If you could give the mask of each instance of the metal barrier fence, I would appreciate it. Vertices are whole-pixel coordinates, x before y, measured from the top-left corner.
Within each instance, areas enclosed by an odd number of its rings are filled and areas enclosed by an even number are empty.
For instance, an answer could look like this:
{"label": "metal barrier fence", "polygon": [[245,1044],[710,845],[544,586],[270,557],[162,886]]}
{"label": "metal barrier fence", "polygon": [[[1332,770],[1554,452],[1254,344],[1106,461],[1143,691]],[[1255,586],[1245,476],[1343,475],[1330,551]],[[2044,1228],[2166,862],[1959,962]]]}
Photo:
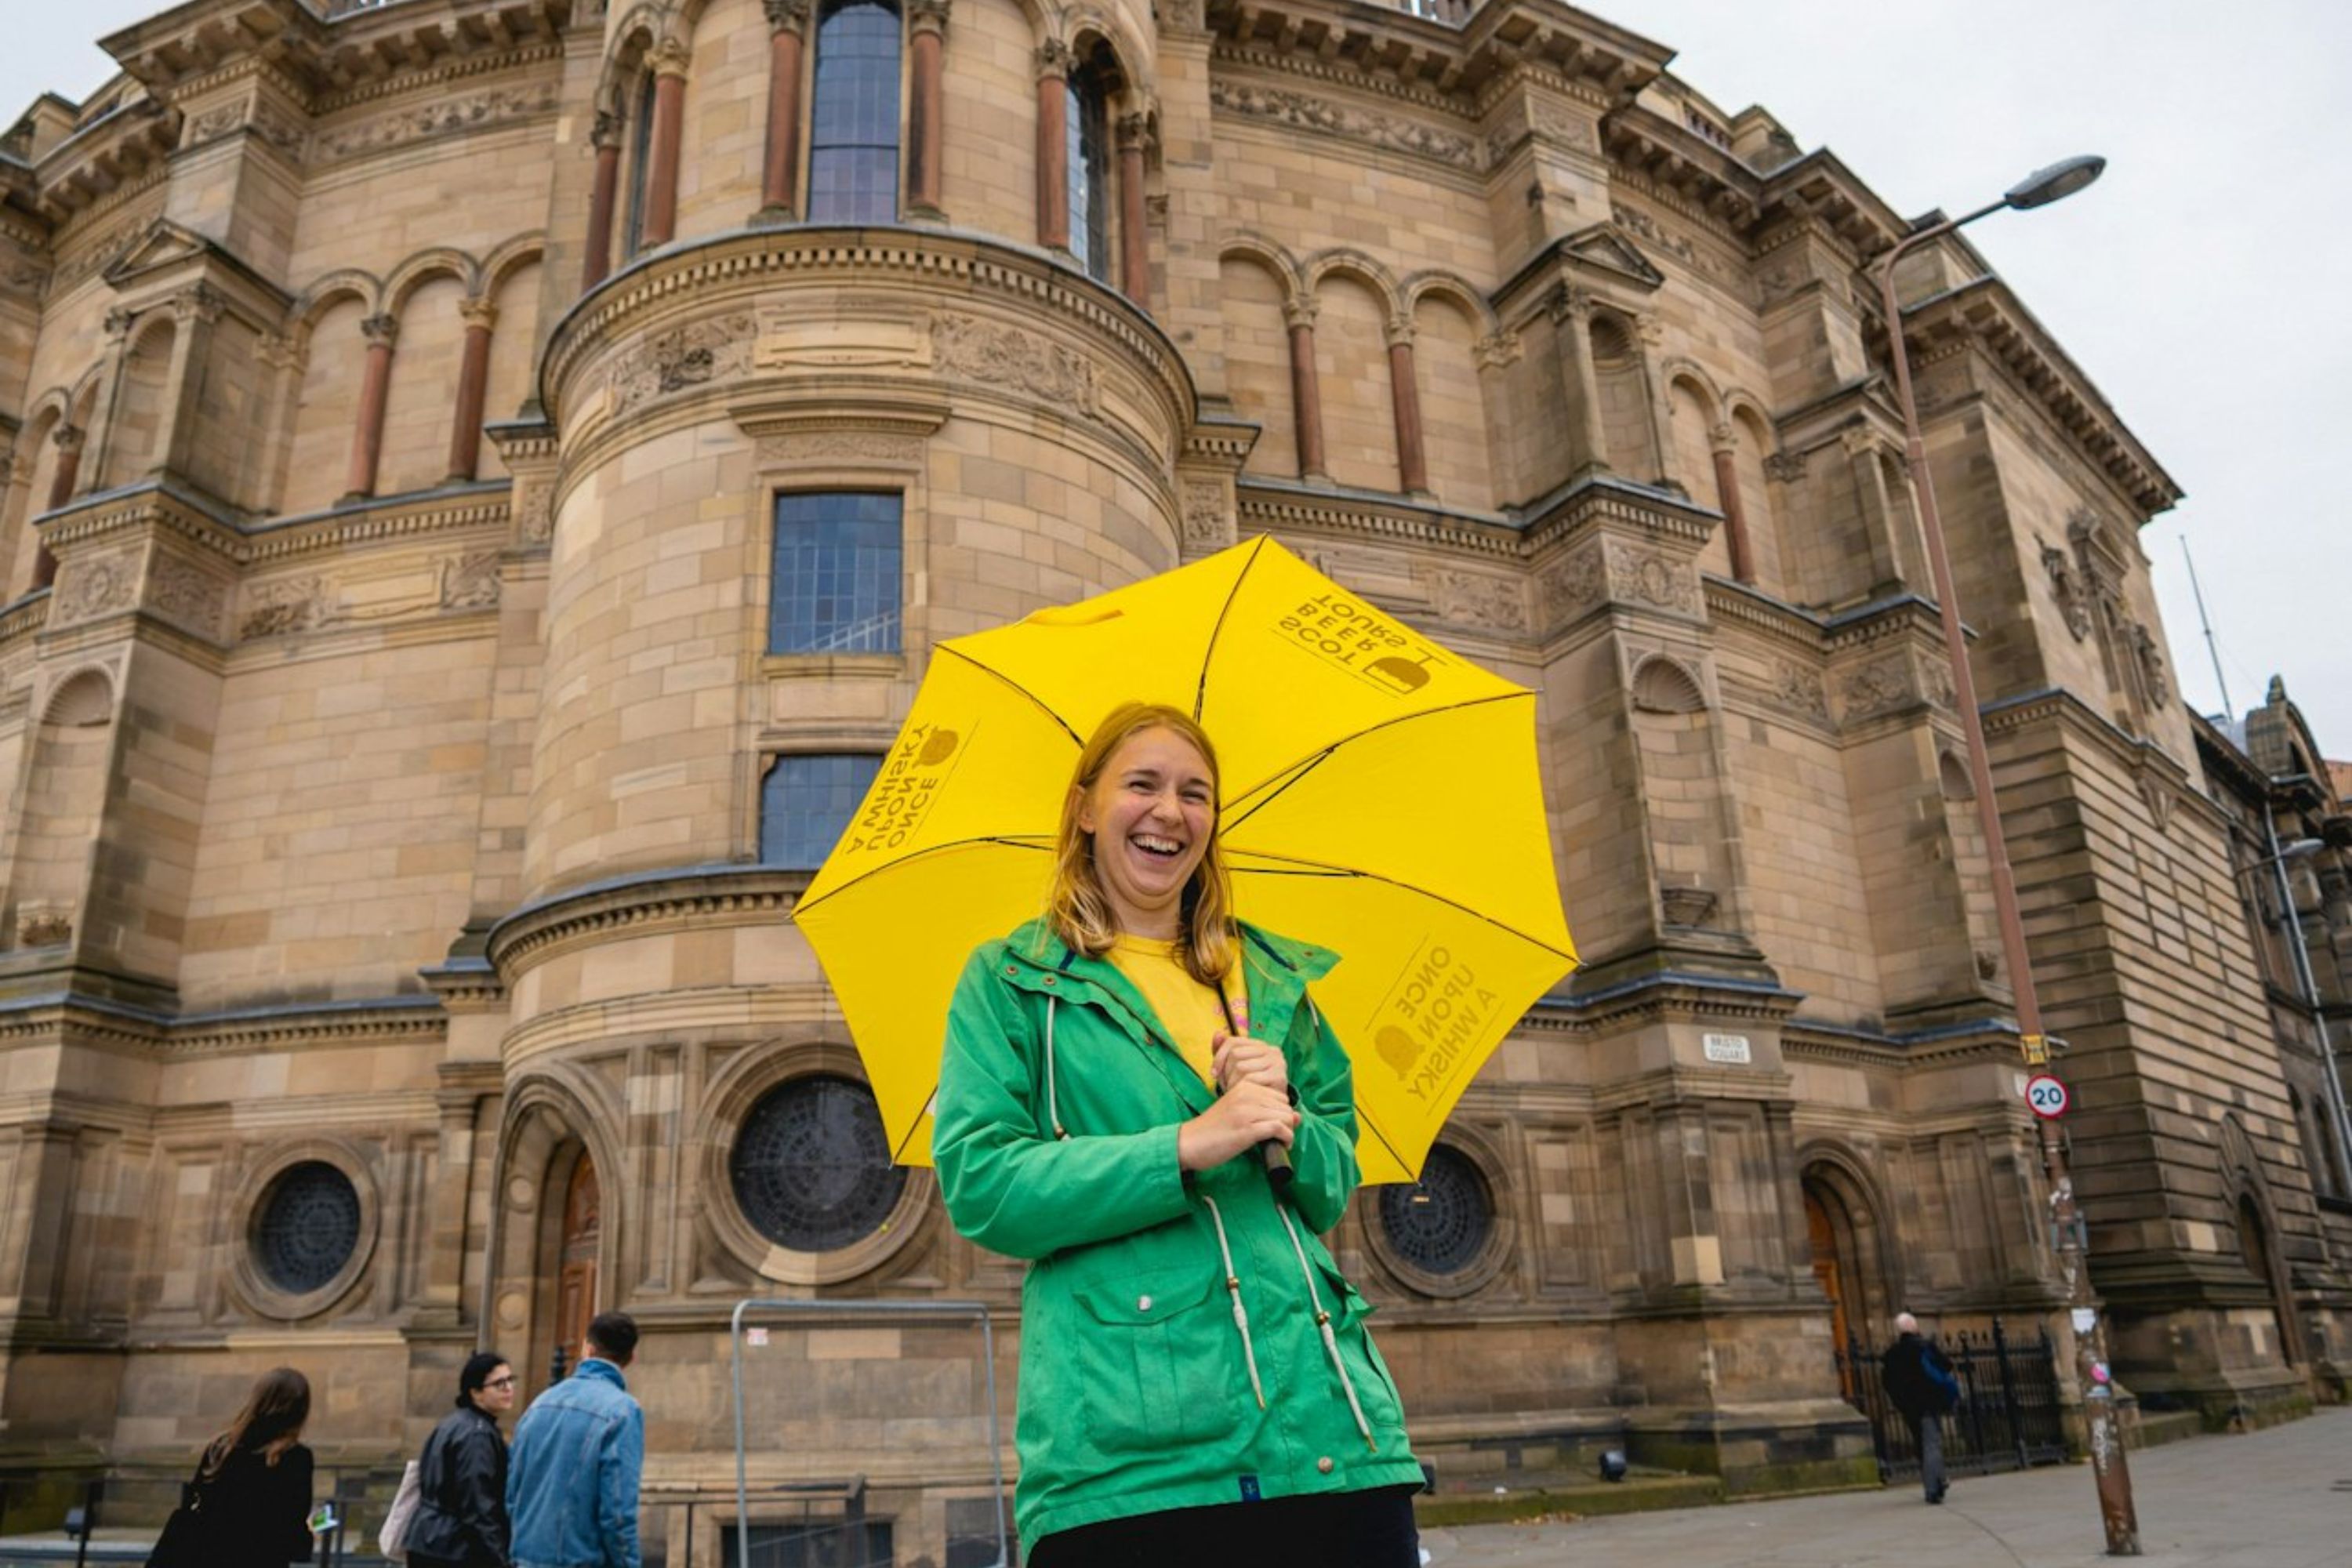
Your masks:
{"label": "metal barrier fence", "polygon": [[[928,1557],[948,1568],[1013,1568],[992,1321],[986,1305],[971,1301],[750,1300],[736,1304],[730,1331],[736,1465],[733,1521],[715,1568],[889,1568],[900,1555]],[[689,1554],[695,1532],[689,1506],[686,1534]]]}
{"label": "metal barrier fence", "polygon": [[[1946,1470],[1954,1475],[1980,1475],[2064,1461],[2068,1455],[2055,1347],[2044,1324],[2032,1342],[2012,1342],[1997,1318],[1987,1335],[1956,1334],[1949,1342],[1937,1341],[1952,1362],[1960,1387],[1959,1404],[1940,1418]],[[1885,1397],[1880,1353],[1850,1337],[1837,1355],[1851,1401],[1870,1418],[1882,1480],[1917,1479],[1921,1462],[1910,1423]]]}

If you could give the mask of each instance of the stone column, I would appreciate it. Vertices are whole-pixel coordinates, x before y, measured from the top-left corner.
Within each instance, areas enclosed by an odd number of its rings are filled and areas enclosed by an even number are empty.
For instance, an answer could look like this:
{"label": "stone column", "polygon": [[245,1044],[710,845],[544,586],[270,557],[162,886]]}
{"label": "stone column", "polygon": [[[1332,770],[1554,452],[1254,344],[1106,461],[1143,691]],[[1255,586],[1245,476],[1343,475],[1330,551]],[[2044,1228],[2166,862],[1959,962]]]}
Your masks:
{"label": "stone column", "polygon": [[280,510],[296,408],[308,360],[307,345],[301,338],[265,332],[255,346],[256,358],[268,373],[264,382],[265,413],[260,426],[260,437],[252,457],[251,486],[266,512]]}
{"label": "stone column", "polygon": [[1607,470],[1606,445],[1596,369],[1592,358],[1591,334],[1593,303],[1591,294],[1581,289],[1565,287],[1550,301],[1549,313],[1555,331],[1564,391],[1571,422],[1570,435],[1574,445],[1571,475]]}
{"label": "stone column", "polygon": [[[53,511],[67,506],[74,494],[86,433],[77,426],[60,424],[52,437],[57,451],[49,491],[43,510]],[[37,545],[31,586],[37,589],[53,585],[58,563],[45,540]]]}
{"label": "stone column", "polygon": [[226,310],[226,301],[216,290],[199,282],[175,295],[170,301],[176,323],[173,359],[165,381],[171,400],[168,423],[159,445],[160,466],[168,473],[186,475],[194,457],[201,408],[204,371],[209,361],[213,328]]}
{"label": "stone column", "polygon": [[1841,431],[1841,446],[1845,454],[1870,555],[1874,589],[1885,589],[1905,583],[1904,558],[1897,541],[1893,498],[1889,495],[1880,458],[1881,440],[1865,426],[1853,426]]}
{"label": "stone column", "polygon": [[1038,100],[1036,156],[1038,244],[1045,248],[1067,252],[1069,246],[1067,141],[1067,78],[1073,60],[1067,47],[1058,42],[1048,42],[1036,51]]}
{"label": "stone column", "polygon": [[1145,155],[1149,120],[1144,112],[1121,115],[1116,127],[1121,239],[1121,276],[1124,292],[1139,307],[1150,310],[1150,268],[1145,184]]}
{"label": "stone column", "polygon": [[1317,308],[1312,300],[1300,300],[1286,303],[1284,313],[1288,331],[1295,425],[1299,468],[1303,479],[1324,479],[1326,462],[1313,325]]}
{"label": "stone column", "polygon": [[1390,364],[1393,414],[1400,463],[1400,488],[1408,494],[1429,494],[1424,434],[1418,395],[1413,349],[1413,330],[1409,320],[1400,319],[1389,322],[1386,334]]}
{"label": "stone column", "polygon": [[652,122],[648,149],[641,247],[650,251],[668,243],[675,237],[677,197],[682,149],[683,103],[689,58],[684,47],[670,42],[656,49],[651,65],[656,76]]}
{"label": "stone column", "polygon": [[756,221],[763,223],[788,223],[796,217],[799,184],[801,97],[805,33],[812,11],[811,0],[763,0],[772,34],[766,134],[763,160],[762,201]]}
{"label": "stone column", "polygon": [[1681,488],[1672,472],[1671,413],[1666,383],[1659,363],[1659,352],[1664,341],[1664,320],[1653,312],[1634,317],[1634,329],[1650,408],[1650,426],[1654,481],[1660,485]]}
{"label": "stone column", "polygon": [[616,202],[623,120],[616,112],[599,110],[591,139],[595,151],[595,168],[591,195],[582,284],[583,293],[598,285],[609,274],[613,226]]}
{"label": "stone column", "polygon": [[1742,584],[1754,584],[1755,573],[1752,547],[1737,473],[1733,426],[1727,422],[1713,426],[1709,434],[1718,498],[1726,521],[1727,540],[1734,578]]}
{"label": "stone column", "polygon": [[362,326],[367,343],[363,383],[347,477],[346,500],[363,499],[373,495],[381,453],[393,353],[398,331],[397,320],[388,314],[366,318]]}
{"label": "stone column", "polygon": [[469,481],[477,477],[492,333],[497,317],[496,308],[486,300],[467,300],[459,306],[467,328],[446,477],[452,480]]}
{"label": "stone column", "polygon": [[911,100],[908,119],[908,179],[907,210],[911,216],[941,221],[946,216],[940,201],[944,104],[943,81],[943,37],[948,19],[950,0],[909,0],[907,26],[909,37]]}

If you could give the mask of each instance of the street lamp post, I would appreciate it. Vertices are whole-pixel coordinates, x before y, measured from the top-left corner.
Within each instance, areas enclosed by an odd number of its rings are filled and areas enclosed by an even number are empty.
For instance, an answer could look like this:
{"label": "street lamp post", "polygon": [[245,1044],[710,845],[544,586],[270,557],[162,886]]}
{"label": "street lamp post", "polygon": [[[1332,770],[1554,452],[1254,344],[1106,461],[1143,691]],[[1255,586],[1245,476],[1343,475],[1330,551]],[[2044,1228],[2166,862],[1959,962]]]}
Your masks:
{"label": "street lamp post", "polygon": [[[1988,860],[2002,950],[2028,1061],[2044,1056],[2047,1047],[1995,794],[1946,542],[1939,521],[1913,391],[1894,273],[1902,256],[1994,212],[2037,207],[2074,194],[2095,181],[2105,166],[2104,158],[2076,157],[2035,172],[1991,205],[1907,235],[1879,262],[1879,283],[1898,401],[1905,426],[1906,463],[1916,494]],[[2140,1555],[2136,1512],[2107,1363],[2105,1323],[2096,1312],[2086,1258],[2086,1236],[2078,1215],[2063,1136],[2054,1121],[2036,1116],[2042,1155],[2050,1184],[2053,1242],[2074,1315],[2078,1379],[2084,1394],[2093,1468],[2109,1555]]]}

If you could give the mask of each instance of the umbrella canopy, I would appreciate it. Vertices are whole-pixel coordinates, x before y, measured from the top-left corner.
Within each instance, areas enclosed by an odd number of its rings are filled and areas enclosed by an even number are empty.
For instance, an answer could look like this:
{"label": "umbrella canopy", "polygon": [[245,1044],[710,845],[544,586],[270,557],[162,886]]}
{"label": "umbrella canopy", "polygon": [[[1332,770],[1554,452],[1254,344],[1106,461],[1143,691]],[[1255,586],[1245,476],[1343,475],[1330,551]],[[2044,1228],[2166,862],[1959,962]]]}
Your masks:
{"label": "umbrella canopy", "polygon": [[1411,1181],[1465,1086],[1528,1006],[1574,965],[1557,886],[1536,758],[1534,694],[1450,653],[1263,537],[1119,590],[938,646],[908,719],[859,810],[795,911],[839,997],[899,1163],[929,1163],[930,1112],[951,993],[970,950],[1044,912],[1061,804],[1083,742],[1116,706],[1137,700],[1192,711],[1216,743],[1221,767],[1219,836],[1234,876],[1236,913],[1255,923],[1333,950],[1342,961],[1312,992],[1354,1060],[1361,1167],[1367,1183]]}

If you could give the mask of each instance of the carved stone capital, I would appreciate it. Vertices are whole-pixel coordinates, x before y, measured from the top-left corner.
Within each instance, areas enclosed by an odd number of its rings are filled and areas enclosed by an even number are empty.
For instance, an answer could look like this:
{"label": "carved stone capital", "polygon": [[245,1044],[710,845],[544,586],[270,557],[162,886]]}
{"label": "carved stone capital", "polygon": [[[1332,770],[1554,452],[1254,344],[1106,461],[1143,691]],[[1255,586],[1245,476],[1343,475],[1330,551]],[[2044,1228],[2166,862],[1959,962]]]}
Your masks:
{"label": "carved stone capital", "polygon": [[1411,316],[1402,314],[1391,317],[1384,322],[1383,332],[1385,345],[1391,349],[1402,346],[1411,349],[1414,341],[1415,331]]}
{"label": "carved stone capital", "polygon": [[184,322],[198,321],[207,323],[216,321],[226,310],[226,301],[218,291],[206,284],[200,282],[171,297],[169,302],[175,320]]}
{"label": "carved stone capital", "polygon": [[272,369],[301,368],[307,362],[307,353],[301,342],[295,337],[273,333],[264,333],[256,341],[255,356],[260,363]]}
{"label": "carved stone capital", "polygon": [[1146,113],[1133,112],[1119,116],[1115,125],[1116,145],[1119,151],[1141,150],[1148,145],[1150,119]]}
{"label": "carved stone capital", "polygon": [[372,348],[379,346],[390,349],[396,343],[399,329],[398,319],[388,314],[369,317],[362,322],[362,330],[366,342]]}
{"label": "carved stone capital", "polygon": [[1284,319],[1286,327],[1293,330],[1302,327],[1311,330],[1315,323],[1318,307],[1312,299],[1297,299],[1286,301],[1283,308]]}
{"label": "carved stone capital", "polygon": [[1710,426],[1707,432],[1710,453],[1722,453],[1735,450],[1736,445],[1734,427],[1727,420]]}
{"label": "carved stone capital", "polygon": [[648,67],[656,78],[670,78],[682,80],[690,74],[691,52],[688,46],[675,38],[664,40],[656,46],[648,57]]}
{"label": "carved stone capital", "polygon": [[762,0],[765,15],[772,31],[804,34],[811,17],[813,7],[812,0]]}
{"label": "carved stone capital", "polygon": [[497,307],[488,299],[468,299],[461,301],[458,308],[461,318],[468,329],[478,327],[485,331],[494,330],[499,314]]}
{"label": "carved stone capital", "polygon": [[623,116],[614,110],[598,110],[595,114],[590,138],[592,145],[599,150],[617,150],[622,146],[625,121]]}
{"label": "carved stone capital", "polygon": [[1041,79],[1066,78],[1075,64],[1074,54],[1066,44],[1059,40],[1049,39],[1036,49],[1034,56],[1035,73]]}
{"label": "carved stone capital", "polygon": [[86,431],[78,426],[61,425],[54,431],[52,438],[57,449],[61,453],[72,453],[82,449],[86,437]]}
{"label": "carved stone capital", "polygon": [[950,17],[950,0],[908,0],[907,15],[909,37],[927,34],[944,36]]}
{"label": "carved stone capital", "polygon": [[1580,329],[1589,324],[1597,302],[1591,291],[1573,286],[1563,286],[1553,293],[1546,302],[1548,314],[1555,325],[1572,323]]}
{"label": "carved stone capital", "polygon": [[1517,334],[1507,330],[1482,336],[1474,344],[1474,357],[1478,369],[1485,370],[1502,368],[1516,361],[1522,351],[1522,342]]}
{"label": "carved stone capital", "polygon": [[119,343],[129,332],[136,318],[136,313],[120,306],[108,310],[103,320],[103,330],[108,338]]}
{"label": "carved stone capital", "polygon": [[1807,464],[1807,453],[1801,451],[1784,450],[1770,454],[1764,459],[1763,469],[1768,479],[1786,482],[1793,482],[1803,478]]}
{"label": "carved stone capital", "polygon": [[1840,432],[1841,446],[1850,458],[1864,457],[1883,451],[1885,445],[1876,432],[1866,426],[1856,425],[1849,426]]}

